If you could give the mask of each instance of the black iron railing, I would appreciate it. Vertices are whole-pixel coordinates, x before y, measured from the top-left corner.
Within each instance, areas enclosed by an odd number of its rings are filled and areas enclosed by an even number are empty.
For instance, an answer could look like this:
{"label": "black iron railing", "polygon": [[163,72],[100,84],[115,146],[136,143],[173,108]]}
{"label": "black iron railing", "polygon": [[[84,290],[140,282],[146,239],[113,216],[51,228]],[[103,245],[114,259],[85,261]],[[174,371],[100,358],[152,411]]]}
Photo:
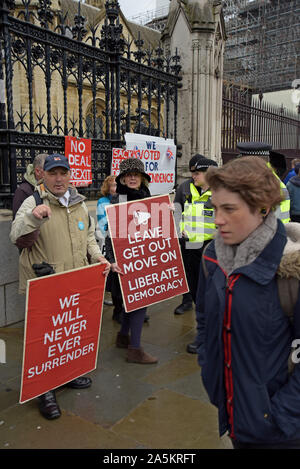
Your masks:
{"label": "black iron railing", "polygon": [[249,141],[257,141],[269,143],[273,146],[273,149],[282,150],[300,150],[300,114],[291,111],[279,105],[273,105],[264,100],[262,95],[254,99],[250,89],[236,89],[232,87],[225,86],[223,92],[222,138],[222,154],[236,153],[236,142]]}
{"label": "black iron railing", "polygon": [[97,196],[103,179],[110,173],[111,148],[123,146],[125,131],[174,138],[176,144],[177,112],[177,92],[180,69],[178,54],[173,57],[167,56],[159,44],[146,45],[140,35],[130,42],[123,35],[123,27],[120,23],[118,1],[106,0],[106,16],[101,29],[95,24],[88,24],[82,12],[83,6],[78,2],[78,10],[73,18],[52,8],[52,0],[23,0],[16,5],[13,0],[0,0],[0,91],[0,206],[10,206],[12,196],[26,169],[37,153],[64,152],[64,135],[92,138],[92,165],[93,185],[80,190],[90,197]]}

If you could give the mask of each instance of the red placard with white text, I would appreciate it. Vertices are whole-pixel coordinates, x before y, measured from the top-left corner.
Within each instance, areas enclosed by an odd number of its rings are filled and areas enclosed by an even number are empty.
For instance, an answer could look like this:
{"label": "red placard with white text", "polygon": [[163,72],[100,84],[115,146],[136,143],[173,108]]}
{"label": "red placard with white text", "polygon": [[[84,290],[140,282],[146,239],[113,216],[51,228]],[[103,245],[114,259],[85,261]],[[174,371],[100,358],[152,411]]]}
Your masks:
{"label": "red placard with white text", "polygon": [[103,302],[105,287],[104,265],[96,264],[62,273],[29,280],[27,286],[25,327],[22,376],[20,403],[23,403],[48,391],[60,386],[96,368],[101,324]]}
{"label": "red placard with white text", "polygon": [[71,171],[71,177],[70,182],[75,186],[79,186],[83,187],[87,186],[92,183],[92,171],[91,154],[92,150],[91,143],[91,139],[86,139],[68,136],[65,136],[65,156],[68,158]]}
{"label": "red placard with white text", "polygon": [[106,209],[108,224],[116,261],[124,274],[119,276],[125,310],[129,312],[180,295],[189,291],[175,226],[173,214],[170,209],[170,199],[168,195],[163,195],[124,203],[108,205]]}

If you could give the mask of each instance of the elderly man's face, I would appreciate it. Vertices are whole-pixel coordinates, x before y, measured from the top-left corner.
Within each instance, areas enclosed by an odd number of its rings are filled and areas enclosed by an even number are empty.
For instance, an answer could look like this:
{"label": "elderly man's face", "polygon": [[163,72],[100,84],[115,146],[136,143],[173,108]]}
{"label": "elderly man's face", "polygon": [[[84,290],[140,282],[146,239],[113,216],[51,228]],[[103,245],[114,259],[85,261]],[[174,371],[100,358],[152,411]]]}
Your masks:
{"label": "elderly man's face", "polygon": [[71,173],[66,169],[62,167],[57,167],[48,171],[44,171],[44,183],[50,192],[52,192],[56,197],[60,197],[64,195],[68,189]]}

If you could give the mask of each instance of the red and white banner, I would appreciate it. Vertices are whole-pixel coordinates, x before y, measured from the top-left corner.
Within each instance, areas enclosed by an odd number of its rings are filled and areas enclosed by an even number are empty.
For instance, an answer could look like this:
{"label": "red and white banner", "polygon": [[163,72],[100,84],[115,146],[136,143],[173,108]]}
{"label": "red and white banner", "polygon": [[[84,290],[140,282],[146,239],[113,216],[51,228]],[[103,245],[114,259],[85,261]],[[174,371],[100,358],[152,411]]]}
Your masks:
{"label": "red and white banner", "polygon": [[150,175],[151,179],[149,186],[150,191],[152,195],[164,194],[169,193],[174,189],[175,181],[176,147],[173,140],[164,138],[138,134],[125,133],[126,149],[114,148],[112,155],[112,160],[111,175],[119,175],[119,164],[123,159],[132,158],[137,158],[143,161],[146,173]]}
{"label": "red and white banner", "polygon": [[20,403],[23,403],[48,391],[60,386],[96,368],[101,324],[103,302],[105,287],[104,265],[94,264],[93,265],[49,276],[33,279],[28,281],[26,302],[27,306],[26,310],[22,377]]}
{"label": "red and white banner", "polygon": [[124,203],[108,205],[106,209],[109,229],[116,261],[124,274],[119,276],[125,310],[129,312],[180,295],[189,291],[175,226],[173,214],[170,210],[170,197],[165,195]]}
{"label": "red and white banner", "polygon": [[77,137],[65,136],[65,156],[68,158],[71,170],[71,178],[70,182],[75,186],[87,186],[92,183],[92,174],[91,151],[91,139],[75,138]]}

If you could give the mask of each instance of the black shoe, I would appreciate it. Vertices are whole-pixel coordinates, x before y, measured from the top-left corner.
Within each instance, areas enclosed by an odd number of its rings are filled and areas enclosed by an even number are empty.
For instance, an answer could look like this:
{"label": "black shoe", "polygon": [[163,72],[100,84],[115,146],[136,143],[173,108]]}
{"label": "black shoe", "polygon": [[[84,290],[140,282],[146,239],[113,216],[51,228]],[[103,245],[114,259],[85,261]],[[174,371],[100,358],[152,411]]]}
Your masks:
{"label": "black shoe", "polygon": [[91,378],[87,377],[79,377],[67,383],[66,386],[67,387],[75,389],[82,389],[87,388],[91,386],[92,382]]}
{"label": "black shoe", "polygon": [[61,412],[56,400],[55,392],[53,391],[48,391],[48,392],[38,397],[39,405],[39,409],[42,416],[50,420],[58,418],[61,416]]}
{"label": "black shoe", "polygon": [[192,309],[193,305],[192,303],[183,303],[177,307],[176,308],[174,311],[174,314],[180,315],[185,313],[184,312]]}
{"label": "black shoe", "polygon": [[196,354],[197,352],[198,345],[197,342],[193,342],[193,343],[188,344],[186,348],[187,352],[192,354]]}

